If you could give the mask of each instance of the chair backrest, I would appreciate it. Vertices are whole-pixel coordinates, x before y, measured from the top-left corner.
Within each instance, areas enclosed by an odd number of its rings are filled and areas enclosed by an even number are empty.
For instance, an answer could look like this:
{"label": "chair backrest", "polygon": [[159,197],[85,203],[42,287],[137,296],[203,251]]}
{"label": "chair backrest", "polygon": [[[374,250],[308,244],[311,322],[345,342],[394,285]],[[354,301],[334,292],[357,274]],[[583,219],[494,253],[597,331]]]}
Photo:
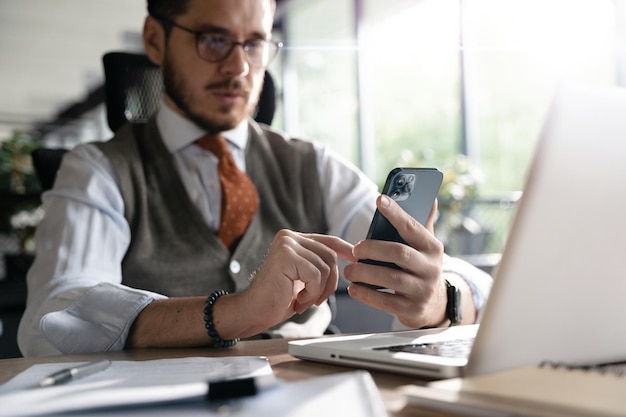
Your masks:
{"label": "chair backrest", "polygon": [[[163,83],[160,69],[148,59],[145,54],[125,52],[109,52],[103,56],[103,62],[105,78],[105,95],[107,115],[107,119],[110,129],[114,132],[126,122],[143,122],[156,112],[160,104],[163,88]],[[272,76],[266,71],[264,83],[254,117],[258,122],[270,125],[273,119],[276,107],[276,88]]]}
{"label": "chair backrest", "polygon": [[31,156],[34,170],[40,184],[41,191],[46,191],[52,188],[56,175],[61,163],[63,156],[67,150],[62,148],[42,148],[44,147],[35,149],[31,152]]}
{"label": "chair backrest", "polygon": [[149,60],[147,55],[123,52],[111,52],[103,55],[103,61],[105,80],[105,100],[108,124],[113,133],[126,122],[141,122],[147,120],[159,107],[163,89],[163,84],[159,68]]}
{"label": "chair backrest", "polygon": [[254,118],[257,122],[266,124],[267,125],[271,125],[273,120],[276,109],[277,98],[276,97],[276,88],[274,80],[270,73],[266,69],[265,74],[264,83],[260,94],[258,103],[255,111]]}

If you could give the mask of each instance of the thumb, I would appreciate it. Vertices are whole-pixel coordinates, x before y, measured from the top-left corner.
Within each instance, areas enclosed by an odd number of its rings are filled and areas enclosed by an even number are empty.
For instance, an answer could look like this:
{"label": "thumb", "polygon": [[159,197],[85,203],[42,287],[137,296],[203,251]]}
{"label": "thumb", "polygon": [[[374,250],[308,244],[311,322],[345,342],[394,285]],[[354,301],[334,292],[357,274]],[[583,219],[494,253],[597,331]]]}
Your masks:
{"label": "thumb", "polygon": [[425,226],[430,232],[434,234],[434,225],[436,217],[436,215],[438,207],[438,199],[435,199],[430,213],[425,225]]}

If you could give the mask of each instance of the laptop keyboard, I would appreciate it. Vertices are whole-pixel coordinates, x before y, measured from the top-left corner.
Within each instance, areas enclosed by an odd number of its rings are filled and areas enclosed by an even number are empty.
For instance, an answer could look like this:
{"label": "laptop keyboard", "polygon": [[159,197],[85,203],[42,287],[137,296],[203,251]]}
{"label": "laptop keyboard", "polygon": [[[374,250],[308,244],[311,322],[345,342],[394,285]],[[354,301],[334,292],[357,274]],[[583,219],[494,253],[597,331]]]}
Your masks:
{"label": "laptop keyboard", "polygon": [[474,340],[472,337],[467,339],[457,339],[446,341],[441,341],[429,343],[425,343],[401,345],[374,348],[374,350],[385,350],[393,352],[401,352],[423,354],[452,358],[464,358],[468,357]]}

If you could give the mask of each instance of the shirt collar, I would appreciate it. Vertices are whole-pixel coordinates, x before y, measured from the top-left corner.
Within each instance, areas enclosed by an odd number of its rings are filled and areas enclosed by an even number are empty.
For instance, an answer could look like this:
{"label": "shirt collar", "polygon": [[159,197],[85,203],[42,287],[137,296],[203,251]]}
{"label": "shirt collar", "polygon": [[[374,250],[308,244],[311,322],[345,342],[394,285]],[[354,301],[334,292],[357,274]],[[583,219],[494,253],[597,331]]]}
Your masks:
{"label": "shirt collar", "polygon": [[[175,153],[193,143],[198,139],[206,134],[207,132],[189,120],[181,116],[173,110],[162,100],[161,105],[156,117],[156,122],[164,143],[170,153]],[[241,150],[245,149],[248,138],[248,123],[246,119],[233,129],[222,132],[222,135],[233,145]]]}

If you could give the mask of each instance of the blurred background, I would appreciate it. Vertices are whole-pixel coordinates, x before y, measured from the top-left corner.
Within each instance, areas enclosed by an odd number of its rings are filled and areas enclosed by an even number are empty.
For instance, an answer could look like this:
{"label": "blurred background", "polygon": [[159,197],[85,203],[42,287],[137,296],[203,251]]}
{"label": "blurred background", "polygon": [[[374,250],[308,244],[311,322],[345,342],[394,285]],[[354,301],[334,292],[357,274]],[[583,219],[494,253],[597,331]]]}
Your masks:
{"label": "blurred background", "polygon": [[[624,85],[626,74],[626,0],[279,0],[274,36],[286,45],[269,69],[277,83],[278,108],[273,127],[324,143],[363,169],[378,185],[383,183],[388,171],[395,166],[425,166],[441,168],[445,176],[436,231],[449,253],[462,256],[489,271],[497,263],[517,200],[521,195],[525,174],[552,96],[562,82]],[[0,255],[0,280],[22,280],[33,253],[32,234],[40,217],[40,189],[32,168],[30,152],[38,146],[70,148],[79,143],[110,138],[104,106],[102,55],[110,51],[142,51],[141,32],[146,9],[145,0],[0,0]]]}

